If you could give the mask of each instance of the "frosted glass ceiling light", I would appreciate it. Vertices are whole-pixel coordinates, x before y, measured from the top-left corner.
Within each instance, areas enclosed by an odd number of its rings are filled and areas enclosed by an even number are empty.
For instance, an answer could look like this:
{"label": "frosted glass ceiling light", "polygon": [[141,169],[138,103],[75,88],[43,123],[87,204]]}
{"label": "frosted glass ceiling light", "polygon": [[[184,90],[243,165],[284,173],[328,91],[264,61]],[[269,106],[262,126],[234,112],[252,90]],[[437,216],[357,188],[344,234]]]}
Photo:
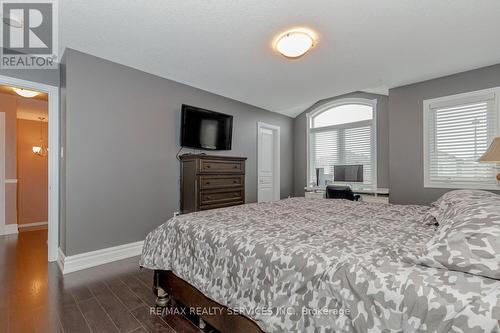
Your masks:
{"label": "frosted glass ceiling light", "polygon": [[40,93],[38,92],[29,90],[18,88],[13,88],[14,92],[15,92],[19,95],[23,97],[30,98],[37,96]]}
{"label": "frosted glass ceiling light", "polygon": [[309,32],[304,29],[300,30],[291,30],[284,33],[278,37],[275,43],[275,48],[279,53],[288,58],[293,59],[298,58],[306,54],[314,45],[315,40],[313,32]]}

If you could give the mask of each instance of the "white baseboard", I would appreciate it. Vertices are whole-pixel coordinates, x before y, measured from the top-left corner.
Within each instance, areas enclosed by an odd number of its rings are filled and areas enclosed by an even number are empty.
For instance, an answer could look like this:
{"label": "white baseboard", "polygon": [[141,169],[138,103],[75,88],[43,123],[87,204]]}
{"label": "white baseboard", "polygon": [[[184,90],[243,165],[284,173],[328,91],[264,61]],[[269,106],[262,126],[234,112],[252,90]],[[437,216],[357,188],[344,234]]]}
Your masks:
{"label": "white baseboard", "polygon": [[58,261],[57,262],[62,274],[66,274],[77,271],[93,267],[139,255],[142,253],[143,241],[131,243],[122,245],[103,249],[80,254],[71,256],[66,256],[59,247]]}
{"label": "white baseboard", "polygon": [[5,224],[7,225],[0,226],[0,235],[4,235],[17,234],[18,232],[18,225],[16,224]]}
{"label": "white baseboard", "polygon": [[23,224],[18,224],[18,229],[21,230],[24,228],[28,228],[35,227],[39,226],[48,225],[48,222],[46,221],[42,222],[39,222]]}

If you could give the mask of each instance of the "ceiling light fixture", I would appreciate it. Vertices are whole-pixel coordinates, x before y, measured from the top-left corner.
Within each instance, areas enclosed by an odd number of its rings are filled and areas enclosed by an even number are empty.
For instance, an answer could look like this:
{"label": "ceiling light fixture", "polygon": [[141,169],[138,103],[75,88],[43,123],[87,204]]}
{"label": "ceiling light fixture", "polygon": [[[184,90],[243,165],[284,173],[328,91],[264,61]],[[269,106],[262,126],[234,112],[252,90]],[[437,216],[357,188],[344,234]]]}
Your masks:
{"label": "ceiling light fixture", "polygon": [[34,97],[40,94],[39,93],[39,92],[29,90],[25,89],[17,88],[12,88],[17,94],[23,97],[30,98]]}
{"label": "ceiling light fixture", "polygon": [[315,33],[307,29],[301,28],[296,28],[283,33],[276,39],[274,45],[276,50],[286,58],[294,59],[299,58],[307,53],[315,44]]}
{"label": "ceiling light fixture", "polygon": [[32,148],[32,152],[36,155],[43,157],[47,156],[48,152],[47,146],[45,144],[43,138],[43,122],[45,118],[44,117],[40,117],[38,118],[40,121],[40,145],[38,146],[33,146]]}

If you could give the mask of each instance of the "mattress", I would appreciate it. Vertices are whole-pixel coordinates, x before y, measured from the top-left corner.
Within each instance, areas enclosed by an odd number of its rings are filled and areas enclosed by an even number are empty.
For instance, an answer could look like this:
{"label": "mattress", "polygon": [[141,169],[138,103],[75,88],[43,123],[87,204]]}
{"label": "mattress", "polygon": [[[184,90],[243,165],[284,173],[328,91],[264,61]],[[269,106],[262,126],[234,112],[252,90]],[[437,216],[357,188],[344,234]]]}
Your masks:
{"label": "mattress", "polygon": [[293,198],[269,203],[257,203],[193,213],[174,217],[151,232],[146,238],[140,264],[149,269],[170,270],[213,300],[251,318],[266,332],[370,332],[393,331],[416,332],[498,332],[500,315],[500,281],[465,273],[411,264],[406,258],[415,254],[435,233],[437,227],[423,223],[429,208],[424,206],[381,204],[322,199]]}

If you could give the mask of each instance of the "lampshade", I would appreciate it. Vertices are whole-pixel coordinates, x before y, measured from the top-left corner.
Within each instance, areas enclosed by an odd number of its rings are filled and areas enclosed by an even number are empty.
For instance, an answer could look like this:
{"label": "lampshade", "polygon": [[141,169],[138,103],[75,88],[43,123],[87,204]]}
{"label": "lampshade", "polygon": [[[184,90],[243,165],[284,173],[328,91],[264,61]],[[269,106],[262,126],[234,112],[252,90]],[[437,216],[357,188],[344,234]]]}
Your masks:
{"label": "lampshade", "polygon": [[479,161],[481,162],[500,163],[500,137],[495,137],[487,151],[480,157]]}

